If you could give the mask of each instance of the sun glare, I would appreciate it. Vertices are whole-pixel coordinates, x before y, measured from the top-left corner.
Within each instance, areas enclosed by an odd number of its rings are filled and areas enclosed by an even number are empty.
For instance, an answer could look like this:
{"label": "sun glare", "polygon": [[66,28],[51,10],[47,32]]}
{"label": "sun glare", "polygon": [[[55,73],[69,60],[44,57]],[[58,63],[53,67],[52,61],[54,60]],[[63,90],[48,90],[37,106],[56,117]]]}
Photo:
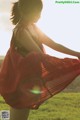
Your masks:
{"label": "sun glare", "polygon": [[[80,42],[79,41],[80,35],[79,30],[80,32],[80,25],[79,21],[80,23],[79,8],[80,10],[79,6],[73,6],[71,5],[72,6],[64,5],[57,5],[52,1],[45,0],[47,1],[43,1],[43,3],[44,7],[42,12],[41,19],[38,21],[37,26],[48,36],[53,40],[56,42],[61,44],[67,47],[77,51],[80,51],[80,47],[79,46]],[[74,57],[72,56],[66,55],[62,53],[58,52],[55,51],[46,46],[45,45],[46,52],[53,56],[60,57]],[[74,10],[74,15],[73,13]],[[77,9],[75,8],[77,7]]]}
{"label": "sun glare", "polygon": [[[61,44],[65,46],[74,50],[80,51],[80,46],[79,48],[80,41],[79,43],[80,36],[80,32],[79,34],[80,28],[80,16],[79,12],[80,6],[76,5],[78,6],[68,5],[58,5],[53,2],[55,1],[47,0],[43,0],[43,8],[40,20],[38,21],[37,26],[49,37],[56,42]],[[5,55],[7,50],[9,47],[10,42],[12,33],[11,34],[12,28],[12,27],[10,23],[8,22],[9,20],[10,11],[4,13],[0,13],[0,38],[1,36],[0,45],[0,54],[4,54]],[[63,54],[53,50],[48,47],[44,45],[45,48],[47,53],[53,56],[64,57],[66,56],[67,58],[67,55]],[[16,0],[10,0],[10,2],[13,1],[18,1]],[[6,29],[1,29],[3,28],[8,28]],[[73,13],[74,10],[74,15]],[[10,26],[10,30],[9,28]],[[70,57],[69,55],[68,57]]]}

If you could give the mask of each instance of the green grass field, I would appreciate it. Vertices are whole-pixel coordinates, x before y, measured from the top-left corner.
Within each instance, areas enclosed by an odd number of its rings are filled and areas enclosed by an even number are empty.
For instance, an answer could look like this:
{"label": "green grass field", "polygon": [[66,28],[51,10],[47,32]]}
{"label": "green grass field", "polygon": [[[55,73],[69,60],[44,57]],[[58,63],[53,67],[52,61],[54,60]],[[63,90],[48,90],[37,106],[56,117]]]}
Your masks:
{"label": "green grass field", "polygon": [[[30,113],[29,120],[80,120],[80,93],[60,93],[56,95],[52,98],[48,100],[43,104],[42,104],[38,110],[32,110]],[[2,98],[1,96],[0,99],[0,110],[8,110],[9,108],[9,106],[5,104],[3,99]]]}

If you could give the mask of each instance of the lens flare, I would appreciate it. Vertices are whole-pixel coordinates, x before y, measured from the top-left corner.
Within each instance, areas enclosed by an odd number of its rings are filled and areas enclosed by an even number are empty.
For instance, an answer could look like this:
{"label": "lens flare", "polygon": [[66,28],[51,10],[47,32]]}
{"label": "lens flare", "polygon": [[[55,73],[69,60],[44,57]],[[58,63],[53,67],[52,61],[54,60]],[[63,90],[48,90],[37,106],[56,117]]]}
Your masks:
{"label": "lens flare", "polygon": [[34,86],[32,90],[30,90],[31,93],[36,94],[41,94],[42,92],[38,86]]}

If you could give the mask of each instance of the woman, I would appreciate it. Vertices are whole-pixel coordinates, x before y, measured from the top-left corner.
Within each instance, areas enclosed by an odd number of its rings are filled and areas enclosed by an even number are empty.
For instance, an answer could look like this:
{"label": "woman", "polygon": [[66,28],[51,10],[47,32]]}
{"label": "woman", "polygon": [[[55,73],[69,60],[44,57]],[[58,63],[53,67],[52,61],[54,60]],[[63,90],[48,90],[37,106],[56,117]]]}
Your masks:
{"label": "woman", "polygon": [[[1,94],[4,98],[6,102],[7,103],[11,106],[10,113],[10,120],[26,120],[28,117],[31,108],[32,109],[36,109],[46,100],[56,94],[62,90],[77,77],[80,73],[80,60],[76,59],[64,58],[66,59],[61,59],[54,57],[52,57],[46,54],[42,45],[43,44],[44,44],[57,51],[67,54],[75,56],[79,58],[80,58],[80,52],[77,52],[69,49],[57,43],[52,40],[42,32],[40,30],[34,23],[36,23],[40,17],[43,6],[42,1],[40,0],[19,0],[18,2],[14,3],[12,11],[12,21],[14,25],[16,25],[13,31],[13,34],[11,42],[10,49],[9,49],[2,65],[0,76],[0,92]],[[10,72],[11,68],[12,67],[13,67],[13,71],[11,72]],[[5,71],[9,71],[10,73],[9,73]],[[6,82],[5,78],[7,78]]]}

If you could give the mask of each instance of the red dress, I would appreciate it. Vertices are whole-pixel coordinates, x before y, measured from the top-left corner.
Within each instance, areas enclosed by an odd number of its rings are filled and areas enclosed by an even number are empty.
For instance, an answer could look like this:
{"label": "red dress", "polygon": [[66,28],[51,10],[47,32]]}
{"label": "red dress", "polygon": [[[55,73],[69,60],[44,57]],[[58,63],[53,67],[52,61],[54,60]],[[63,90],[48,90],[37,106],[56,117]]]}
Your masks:
{"label": "red dress", "polygon": [[14,108],[20,109],[24,108],[37,109],[42,103],[56,94],[60,92],[67,86],[79,75],[80,75],[80,60],[76,59],[66,58],[62,59],[56,58],[58,57],[53,57],[49,55],[44,53],[44,51],[43,50],[43,54],[35,52],[34,51],[29,53],[29,51],[25,57],[20,54],[14,44],[13,41],[15,38],[13,34],[10,47],[6,55],[0,70],[0,93],[4,98],[7,104],[8,104]]}

